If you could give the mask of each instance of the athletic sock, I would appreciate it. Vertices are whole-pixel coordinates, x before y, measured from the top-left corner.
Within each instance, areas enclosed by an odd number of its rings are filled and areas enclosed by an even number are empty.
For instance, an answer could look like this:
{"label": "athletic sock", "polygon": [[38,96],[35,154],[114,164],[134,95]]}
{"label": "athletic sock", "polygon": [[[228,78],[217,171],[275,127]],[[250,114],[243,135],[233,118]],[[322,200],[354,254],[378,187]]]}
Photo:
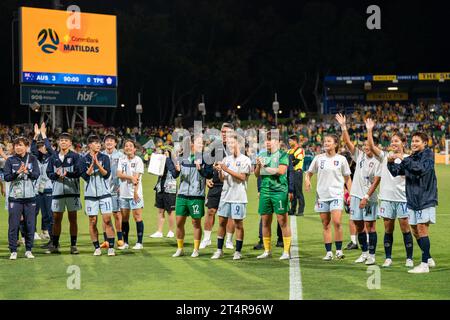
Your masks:
{"label": "athletic sock", "polygon": [[122,222],[122,229],[124,242],[128,244],[129,227],[129,223],[127,220],[126,222]]}
{"label": "athletic sock", "polygon": [[270,252],[271,250],[271,237],[263,237],[263,243],[265,251]]}
{"label": "athletic sock", "polygon": [[108,239],[106,232],[103,232],[104,240],[105,241],[109,240]]}
{"label": "athletic sock", "polygon": [[209,240],[211,239],[211,235],[212,231],[204,230],[204,240]]}
{"label": "athletic sock", "polygon": [[96,249],[100,248],[99,241],[93,241],[93,244],[95,248]]}
{"label": "athletic sock", "polygon": [[343,250],[342,249],[342,241],[335,241],[336,250],[339,251]]}
{"label": "athletic sock", "polygon": [[137,236],[138,240],[136,241],[141,244],[143,243],[144,224],[144,222],[143,221],[139,221],[141,222],[136,222]]}
{"label": "athletic sock", "polygon": [[225,238],[221,237],[223,238],[219,237],[217,239],[217,247],[220,251],[221,250],[223,249],[224,239]]}
{"label": "athletic sock", "polygon": [[184,245],[184,239],[177,239],[177,248],[179,249],[183,249]]}
{"label": "athletic sock", "polygon": [[358,234],[358,240],[362,250],[362,252],[367,252],[368,250],[368,246],[366,233],[363,232]]}
{"label": "athletic sock", "polygon": [[284,252],[289,254],[290,252],[291,241],[291,237],[290,236],[288,237],[283,237]]}
{"label": "athletic sock", "polygon": [[356,245],[357,244],[356,235],[351,235],[350,238],[351,238],[351,242]]}
{"label": "athletic sock", "polygon": [[431,258],[430,251],[430,240],[428,236],[424,237],[421,237],[420,245],[422,250],[422,262],[424,263],[428,263],[428,259]]}
{"label": "athletic sock", "polygon": [[112,238],[108,238],[108,240],[107,240],[109,243],[109,248],[114,248],[115,239],[113,236]]}
{"label": "athletic sock", "polygon": [[325,248],[327,253],[332,251],[332,243],[325,243]]}
{"label": "athletic sock", "polygon": [[369,233],[369,254],[374,255],[376,253],[377,239],[377,234],[376,232],[373,232]]}
{"label": "athletic sock", "polygon": [[59,240],[60,236],[53,235],[52,238],[53,245],[55,248],[59,246]]}
{"label": "athletic sock", "polygon": [[243,240],[237,240],[236,238],[236,250],[237,252],[241,252],[243,245]]}
{"label": "athletic sock", "polygon": [[411,232],[407,232],[409,233],[403,233],[403,236],[407,259],[412,259],[413,257],[413,240]]}
{"label": "athletic sock", "polygon": [[200,240],[194,240],[194,250],[199,250],[200,242]]}
{"label": "athletic sock", "polygon": [[122,231],[118,231],[117,233],[117,237],[119,241],[122,240],[123,240],[123,235]]}
{"label": "athletic sock", "polygon": [[72,236],[72,235],[70,236],[71,246],[76,246],[77,242],[77,236]]}
{"label": "athletic sock", "polygon": [[393,236],[393,234],[387,233],[386,233],[384,235],[384,243],[385,253],[386,259],[391,259],[392,255]]}
{"label": "athletic sock", "polygon": [[228,233],[227,231],[226,236],[226,241],[231,242],[232,242],[233,233]]}

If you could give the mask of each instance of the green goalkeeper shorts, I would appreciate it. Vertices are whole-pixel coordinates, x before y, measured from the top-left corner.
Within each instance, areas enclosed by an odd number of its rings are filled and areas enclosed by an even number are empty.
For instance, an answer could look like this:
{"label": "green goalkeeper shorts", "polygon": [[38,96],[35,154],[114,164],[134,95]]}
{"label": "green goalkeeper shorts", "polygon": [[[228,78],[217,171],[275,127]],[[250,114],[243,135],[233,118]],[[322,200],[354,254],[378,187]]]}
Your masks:
{"label": "green goalkeeper shorts", "polygon": [[287,193],[279,192],[273,192],[271,193],[260,193],[258,214],[262,215],[273,214],[273,213],[280,214],[284,214],[288,212],[289,208],[289,198]]}
{"label": "green goalkeeper shorts", "polygon": [[190,217],[196,219],[200,219],[204,216],[204,212],[205,200],[203,199],[196,199],[198,198],[190,199],[181,197],[177,197],[175,206],[176,216],[192,216]]}

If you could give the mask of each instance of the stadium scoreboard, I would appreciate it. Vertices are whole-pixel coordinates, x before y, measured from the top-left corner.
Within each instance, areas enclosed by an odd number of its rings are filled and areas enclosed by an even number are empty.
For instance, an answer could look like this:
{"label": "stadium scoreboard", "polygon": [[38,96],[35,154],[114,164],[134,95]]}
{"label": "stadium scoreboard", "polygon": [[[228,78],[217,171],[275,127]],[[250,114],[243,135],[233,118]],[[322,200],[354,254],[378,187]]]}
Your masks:
{"label": "stadium scoreboard", "polygon": [[[21,54],[20,75],[21,82],[25,84],[67,85],[74,86],[117,87],[117,51],[116,16],[110,15],[45,9],[25,7],[20,7],[20,50]],[[78,23],[74,25],[70,23],[76,13],[78,18]]]}

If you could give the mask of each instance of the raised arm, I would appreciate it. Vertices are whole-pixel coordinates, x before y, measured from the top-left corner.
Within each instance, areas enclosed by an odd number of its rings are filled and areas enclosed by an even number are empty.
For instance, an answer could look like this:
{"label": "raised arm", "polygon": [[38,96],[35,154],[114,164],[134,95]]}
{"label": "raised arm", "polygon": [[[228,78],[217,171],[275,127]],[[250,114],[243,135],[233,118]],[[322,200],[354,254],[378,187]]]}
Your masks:
{"label": "raised arm", "polygon": [[375,125],[374,121],[372,119],[368,118],[369,119],[366,119],[365,123],[367,131],[367,137],[368,145],[371,151],[373,152],[376,157],[379,157],[382,151],[382,150],[375,145],[373,138],[373,129]]}
{"label": "raised arm", "polygon": [[343,115],[339,113],[336,115],[336,119],[340,126],[342,131],[342,137],[348,149],[352,155],[353,155],[355,151],[355,147],[350,138],[350,136],[347,129],[346,122],[346,117]]}

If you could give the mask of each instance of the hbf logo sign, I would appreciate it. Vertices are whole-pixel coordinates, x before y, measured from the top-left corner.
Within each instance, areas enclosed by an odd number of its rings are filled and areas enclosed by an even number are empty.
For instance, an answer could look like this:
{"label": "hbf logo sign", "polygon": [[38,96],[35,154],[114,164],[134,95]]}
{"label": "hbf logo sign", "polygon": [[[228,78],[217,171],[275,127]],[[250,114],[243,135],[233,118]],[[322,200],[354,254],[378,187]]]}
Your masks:
{"label": "hbf logo sign", "polygon": [[60,42],[58,34],[53,29],[49,28],[47,29],[42,29],[39,33],[37,38],[38,42],[38,45],[44,53],[49,54],[53,53],[58,49],[57,45],[58,46]]}

